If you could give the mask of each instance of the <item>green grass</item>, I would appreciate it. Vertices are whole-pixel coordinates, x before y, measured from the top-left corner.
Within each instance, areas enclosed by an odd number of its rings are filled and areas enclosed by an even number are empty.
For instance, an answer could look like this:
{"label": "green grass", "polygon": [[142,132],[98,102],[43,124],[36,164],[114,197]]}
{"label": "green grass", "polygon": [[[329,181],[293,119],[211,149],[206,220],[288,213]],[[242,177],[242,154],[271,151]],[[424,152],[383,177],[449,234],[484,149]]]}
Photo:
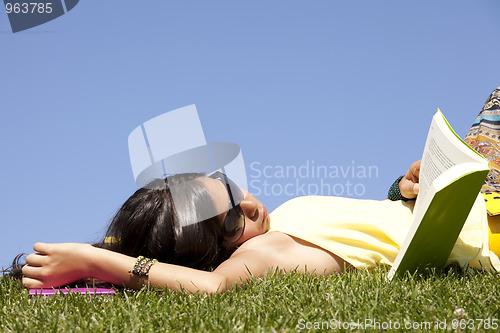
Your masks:
{"label": "green grass", "polygon": [[[116,296],[97,297],[76,295],[57,296],[49,298],[28,296],[28,292],[18,286],[16,282],[6,278],[0,279],[0,331],[31,332],[62,331],[103,331],[118,332],[141,331],[170,331],[175,332],[212,331],[216,332],[243,331],[289,332],[300,331],[300,327],[321,327],[331,329],[338,325],[346,327],[350,323],[366,324],[370,319],[378,322],[381,327],[410,324],[415,325],[421,322],[440,323],[446,322],[449,330],[463,318],[462,325],[468,325],[478,331],[486,331],[484,325],[479,329],[480,319],[490,319],[500,325],[500,296],[499,275],[474,271],[462,272],[454,269],[442,274],[435,274],[425,277],[408,276],[389,283],[385,281],[386,270],[380,269],[374,272],[356,272],[323,277],[294,273],[286,274],[274,273],[263,279],[254,280],[243,288],[235,289],[219,295],[192,295],[184,293],[143,289],[137,292],[119,290]],[[357,327],[331,331],[364,331],[363,326]],[[466,328],[458,331],[472,331]],[[379,325],[373,330],[378,331]]]}

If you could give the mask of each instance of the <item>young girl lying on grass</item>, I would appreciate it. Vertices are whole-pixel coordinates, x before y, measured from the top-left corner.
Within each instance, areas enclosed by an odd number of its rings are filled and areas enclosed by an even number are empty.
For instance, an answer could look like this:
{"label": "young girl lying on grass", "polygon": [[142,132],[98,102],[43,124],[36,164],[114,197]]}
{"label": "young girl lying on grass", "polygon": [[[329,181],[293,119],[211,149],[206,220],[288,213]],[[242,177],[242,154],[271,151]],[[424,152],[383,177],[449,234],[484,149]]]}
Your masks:
{"label": "young girl lying on grass", "polygon": [[[413,200],[381,201],[322,196],[304,196],[287,201],[270,214],[262,204],[249,193],[241,189],[221,172],[208,176],[201,174],[181,174],[157,180],[135,192],[123,205],[113,219],[101,244],[94,245],[70,243],[60,244],[36,243],[33,248],[36,253],[26,256],[26,264],[22,269],[22,283],[29,288],[56,287],[89,277],[119,285],[137,289],[146,284],[158,288],[183,289],[193,292],[221,293],[234,285],[241,285],[253,277],[261,277],[277,268],[285,271],[296,270],[317,274],[330,274],[352,269],[369,269],[381,264],[391,265],[409,229],[412,218]],[[477,199],[448,261],[477,268],[498,269],[498,241],[491,234],[489,246],[484,233],[488,232],[485,202]],[[418,192],[419,161],[413,163],[404,177],[395,185],[405,199],[414,199]],[[496,145],[496,140],[484,139],[478,129],[482,126],[496,127],[490,120],[475,124],[468,136],[469,143],[476,146],[479,141]],[[170,188],[181,183],[189,184],[189,195],[182,201],[174,202]],[[491,111],[500,114],[499,93],[498,88],[490,98],[480,114]],[[199,219],[197,207],[211,207],[216,212],[224,212],[207,219]],[[489,189],[498,182],[491,178],[484,188]],[[492,231],[498,223],[491,219],[490,224]],[[494,251],[480,251],[485,246]]]}

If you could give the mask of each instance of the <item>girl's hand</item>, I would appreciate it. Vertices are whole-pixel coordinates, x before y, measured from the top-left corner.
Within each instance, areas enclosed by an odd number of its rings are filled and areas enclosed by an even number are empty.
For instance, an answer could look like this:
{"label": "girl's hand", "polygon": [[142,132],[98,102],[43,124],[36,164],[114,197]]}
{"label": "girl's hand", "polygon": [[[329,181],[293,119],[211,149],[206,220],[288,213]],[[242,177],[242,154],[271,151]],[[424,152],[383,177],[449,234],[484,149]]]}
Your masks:
{"label": "girl's hand", "polygon": [[90,276],[89,258],[93,247],[89,244],[67,243],[57,244],[37,243],[32,247],[36,253],[29,254],[26,258],[26,265],[22,268],[23,277],[22,281],[25,286],[29,288],[38,288],[55,287],[67,284]]}
{"label": "girl's hand", "polygon": [[411,199],[416,198],[419,191],[419,174],[420,170],[421,160],[413,162],[412,164],[407,172],[404,176],[399,183],[399,188],[402,196],[406,198]]}

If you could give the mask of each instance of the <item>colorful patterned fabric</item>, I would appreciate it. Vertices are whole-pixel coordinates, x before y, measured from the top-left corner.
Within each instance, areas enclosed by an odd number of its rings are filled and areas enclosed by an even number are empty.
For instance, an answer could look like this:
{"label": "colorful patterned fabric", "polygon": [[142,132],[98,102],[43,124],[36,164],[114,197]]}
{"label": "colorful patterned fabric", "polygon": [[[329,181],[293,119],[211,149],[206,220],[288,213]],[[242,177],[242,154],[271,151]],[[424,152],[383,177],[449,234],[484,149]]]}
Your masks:
{"label": "colorful patterned fabric", "polygon": [[465,138],[465,141],[473,148],[490,161],[490,171],[481,190],[482,193],[496,192],[500,193],[500,86],[490,95]]}
{"label": "colorful patterned fabric", "polygon": [[500,86],[491,93],[465,139],[469,145],[484,156],[490,161],[490,171],[481,190],[486,203],[486,207],[488,212],[489,242],[489,249],[498,256],[500,255]]}

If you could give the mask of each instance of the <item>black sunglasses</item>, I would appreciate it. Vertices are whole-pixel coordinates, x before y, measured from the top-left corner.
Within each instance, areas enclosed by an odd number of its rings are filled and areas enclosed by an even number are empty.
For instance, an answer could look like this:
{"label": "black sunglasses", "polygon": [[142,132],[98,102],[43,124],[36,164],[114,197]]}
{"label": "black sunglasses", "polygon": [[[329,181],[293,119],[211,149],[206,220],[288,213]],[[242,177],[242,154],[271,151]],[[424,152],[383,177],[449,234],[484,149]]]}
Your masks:
{"label": "black sunglasses", "polygon": [[226,242],[231,243],[235,243],[242,237],[245,226],[245,216],[240,204],[244,197],[244,195],[239,187],[223,173],[218,171],[208,176],[210,178],[220,180],[226,187],[229,197],[229,205],[222,228],[222,235]]}

